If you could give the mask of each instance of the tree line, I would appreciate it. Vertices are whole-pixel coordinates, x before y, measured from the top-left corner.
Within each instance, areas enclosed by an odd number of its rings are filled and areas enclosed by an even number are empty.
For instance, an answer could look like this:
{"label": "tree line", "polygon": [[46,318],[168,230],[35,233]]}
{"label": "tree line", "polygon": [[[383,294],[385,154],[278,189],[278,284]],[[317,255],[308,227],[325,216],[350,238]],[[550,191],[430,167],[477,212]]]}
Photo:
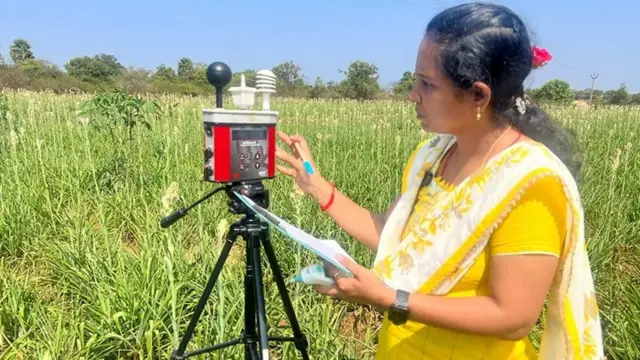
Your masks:
{"label": "tree line", "polygon": [[[194,61],[187,57],[180,58],[175,67],[161,64],[153,70],[123,66],[114,55],[101,53],[90,56],[79,56],[71,59],[65,63],[62,69],[46,60],[37,58],[28,40],[17,38],[11,44],[7,62],[0,53],[0,88],[6,88],[36,90],[50,90],[56,92],[93,92],[105,90],[119,89],[133,93],[172,93],[194,95],[211,94],[212,89],[206,78],[206,68],[208,64]],[[305,98],[345,98],[363,100],[370,100],[390,98],[406,98],[414,82],[413,74],[409,71],[404,72],[401,78],[388,87],[382,87],[379,82],[378,66],[360,60],[350,62],[346,70],[338,70],[345,76],[343,80],[325,82],[318,76],[312,84],[307,82],[300,66],[291,60],[277,65],[271,69],[277,77],[277,96]],[[569,103],[578,100],[586,101],[595,105],[610,104],[640,104],[640,94],[630,94],[625,84],[614,90],[603,90],[595,89],[575,90],[564,80],[554,79],[537,88],[527,90],[527,96],[535,101],[544,102]],[[247,69],[241,72],[245,75],[247,86],[255,86],[256,70]],[[240,84],[240,72],[235,72],[229,86],[236,86]]]}

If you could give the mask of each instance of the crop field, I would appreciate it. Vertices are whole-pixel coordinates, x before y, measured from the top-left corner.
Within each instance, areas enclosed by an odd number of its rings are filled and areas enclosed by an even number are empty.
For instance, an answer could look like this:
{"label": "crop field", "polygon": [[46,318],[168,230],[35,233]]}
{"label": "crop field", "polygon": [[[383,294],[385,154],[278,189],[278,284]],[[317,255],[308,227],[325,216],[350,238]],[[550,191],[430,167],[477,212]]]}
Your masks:
{"label": "crop field", "polygon": [[[131,98],[114,96],[93,102],[103,109],[98,117],[78,112],[90,96],[27,92],[5,92],[0,98],[0,359],[166,359],[177,346],[222,247],[228,226],[239,217],[228,213],[224,194],[216,195],[169,229],[159,228],[160,217],[191,203],[217,185],[202,182],[202,107],[211,107],[213,99],[175,96],[151,98],[161,106],[154,110]],[[550,114],[576,131],[583,146],[583,178],[580,186],[587,220],[588,244],[603,320],[608,359],[640,359],[640,152],[640,107],[624,107],[587,110],[568,107],[549,107]],[[427,135],[421,132],[411,104],[400,102],[362,102],[318,100],[273,99],[271,107],[281,112],[279,127],[289,133],[300,133],[307,138],[321,172],[354,200],[372,210],[383,212],[399,190],[401,170],[414,146]],[[309,286],[287,285],[301,326],[309,341],[311,359],[373,359],[381,316],[374,310],[318,296]],[[189,346],[190,350],[238,337],[243,325],[244,241],[236,242]],[[283,175],[265,182],[271,193],[270,210],[319,237],[337,239],[362,265],[370,266],[374,255],[348,237]],[[269,335],[289,336],[291,332],[265,257],[263,263]],[[272,241],[285,278],[317,260],[273,229]],[[273,359],[299,359],[297,351],[291,343],[272,347]],[[236,345],[209,358],[242,359],[242,347]],[[122,112],[135,121],[136,126],[111,122]],[[531,338],[538,344],[538,327]]]}

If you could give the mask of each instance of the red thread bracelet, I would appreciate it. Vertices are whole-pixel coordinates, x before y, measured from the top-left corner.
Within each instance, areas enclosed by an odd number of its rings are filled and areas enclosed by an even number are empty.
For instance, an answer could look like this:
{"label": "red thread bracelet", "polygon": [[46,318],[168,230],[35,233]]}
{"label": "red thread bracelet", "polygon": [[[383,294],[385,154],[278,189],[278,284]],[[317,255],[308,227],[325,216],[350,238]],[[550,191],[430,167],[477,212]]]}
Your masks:
{"label": "red thread bracelet", "polygon": [[333,204],[335,192],[335,186],[333,182],[331,182],[332,190],[331,195],[328,202],[323,206],[321,206],[321,210],[322,212],[326,212],[331,205]]}

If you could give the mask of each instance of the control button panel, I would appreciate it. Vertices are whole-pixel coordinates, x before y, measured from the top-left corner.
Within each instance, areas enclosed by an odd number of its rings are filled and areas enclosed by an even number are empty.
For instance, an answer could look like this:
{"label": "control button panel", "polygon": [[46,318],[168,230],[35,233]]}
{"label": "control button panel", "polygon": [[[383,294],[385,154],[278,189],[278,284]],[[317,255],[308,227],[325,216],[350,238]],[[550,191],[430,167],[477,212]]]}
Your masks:
{"label": "control button panel", "polygon": [[232,161],[232,175],[233,179],[244,178],[248,179],[253,178],[261,178],[267,176],[268,162],[268,158],[266,155],[268,146],[267,137],[267,127],[259,126],[250,126],[248,127],[240,127],[232,129],[231,145],[232,149],[231,155]]}

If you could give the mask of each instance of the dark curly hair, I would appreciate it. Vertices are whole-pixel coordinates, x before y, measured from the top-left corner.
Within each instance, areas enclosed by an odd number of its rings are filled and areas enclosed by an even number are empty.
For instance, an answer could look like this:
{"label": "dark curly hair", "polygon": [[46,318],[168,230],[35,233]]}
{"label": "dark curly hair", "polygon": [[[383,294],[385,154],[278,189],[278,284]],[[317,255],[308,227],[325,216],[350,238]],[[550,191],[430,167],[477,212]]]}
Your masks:
{"label": "dark curly hair", "polygon": [[516,106],[516,98],[525,99],[523,82],[532,70],[532,44],[524,23],[515,13],[505,6],[488,3],[471,3],[451,7],[436,15],[427,26],[425,35],[436,44],[439,50],[438,61],[442,71],[459,90],[467,90],[472,88],[474,82],[485,82],[492,91],[491,105],[497,121],[509,124],[534,140],[542,143],[560,158],[577,181],[582,164],[576,155],[577,143],[573,132],[560,126],[551,119],[548,114],[533,103],[527,104],[525,113],[521,115]]}

